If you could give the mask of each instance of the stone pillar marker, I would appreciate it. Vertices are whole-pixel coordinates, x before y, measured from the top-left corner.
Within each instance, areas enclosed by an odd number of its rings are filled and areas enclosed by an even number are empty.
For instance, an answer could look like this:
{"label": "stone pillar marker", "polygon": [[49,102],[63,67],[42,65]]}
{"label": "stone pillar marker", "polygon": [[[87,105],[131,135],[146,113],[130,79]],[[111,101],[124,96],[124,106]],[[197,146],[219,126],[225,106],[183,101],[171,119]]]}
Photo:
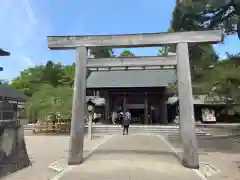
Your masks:
{"label": "stone pillar marker", "polygon": [[88,139],[91,140],[92,140],[92,124],[93,116],[93,112],[89,112],[88,123]]}
{"label": "stone pillar marker", "polygon": [[148,113],[149,115],[148,110],[148,99],[147,92],[145,92],[144,95],[144,124],[148,124],[149,123],[148,120],[149,122]]}

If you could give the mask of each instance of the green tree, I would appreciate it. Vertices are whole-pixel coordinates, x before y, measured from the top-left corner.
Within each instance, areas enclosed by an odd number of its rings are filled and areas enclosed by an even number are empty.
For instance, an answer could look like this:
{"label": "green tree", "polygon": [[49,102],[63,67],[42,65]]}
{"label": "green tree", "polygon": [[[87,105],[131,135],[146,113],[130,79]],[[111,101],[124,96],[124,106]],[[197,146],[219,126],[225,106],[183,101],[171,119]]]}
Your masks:
{"label": "green tree", "polygon": [[[199,1],[187,0],[183,0],[181,4],[178,4],[174,10],[173,14],[172,23],[172,30],[175,32],[184,31],[201,30],[204,28],[199,26],[198,26],[195,20],[196,19],[187,18],[185,17],[189,14],[196,14],[203,11],[208,6],[217,6],[215,1],[213,0]],[[191,44],[189,47],[189,51],[190,65],[192,77],[193,85],[194,83],[198,84],[198,85],[194,87],[201,87],[198,83],[202,81],[204,74],[205,76],[204,70],[209,68],[208,67],[215,64],[218,60],[219,59],[212,45],[208,44],[209,45],[195,44]],[[200,90],[194,89],[194,93],[195,92]],[[217,4],[220,6],[221,2]]]}
{"label": "green tree", "polygon": [[114,56],[114,52],[113,52],[112,48],[102,47],[94,47],[90,49],[90,54],[94,56],[95,58],[99,58],[110,57]]}
{"label": "green tree", "polygon": [[43,74],[44,68],[44,66],[37,66],[33,68],[30,68],[23,70],[17,78],[13,79],[10,85],[12,87],[22,91],[28,96],[32,96],[38,89],[39,85],[40,85],[43,83],[42,79],[44,72]]}
{"label": "green tree", "polygon": [[232,34],[236,33],[238,21],[240,13],[240,0],[205,0],[201,1],[187,0],[183,0],[175,7],[173,15],[172,27],[178,31],[185,30],[191,30],[224,29],[225,34]]}
{"label": "green tree", "polygon": [[[194,45],[189,47],[193,84],[194,89],[193,92],[200,92],[207,93],[211,96],[218,96],[228,104],[240,104],[240,98],[239,64],[233,61],[233,57],[229,55],[225,61],[218,61],[218,58],[212,46],[210,45]],[[237,28],[240,9],[240,0],[227,0],[223,1],[211,0],[201,1],[183,0],[182,3],[177,5],[173,13],[172,28],[176,31],[204,30],[223,29],[226,35],[237,33]],[[234,106],[238,110],[239,112],[239,106]]]}
{"label": "green tree", "polygon": [[[115,56],[112,48],[104,47],[94,47],[90,49],[90,55],[91,55],[95,58],[104,58],[113,57]],[[87,79],[91,74],[91,72],[88,68],[87,73]]]}
{"label": "green tree", "polygon": [[12,87],[22,91],[28,96],[32,96],[33,94],[39,90],[39,86],[41,86],[41,84],[49,84],[52,86],[56,87],[61,84],[61,80],[66,73],[63,69],[62,65],[58,63],[58,64],[53,63],[52,61],[48,61],[45,66],[41,65],[42,66],[35,66],[34,68],[30,68],[23,70],[17,78],[13,79],[11,84],[9,85]]}
{"label": "green tree", "polygon": [[[167,56],[169,52],[175,52],[176,50],[175,46],[173,45],[167,45],[160,47],[157,54],[159,56]],[[171,28],[169,28],[167,32],[169,33],[173,33],[175,31]]]}
{"label": "green tree", "polygon": [[43,72],[41,79],[42,82],[44,83],[48,83],[53,86],[56,87],[59,85],[59,79],[61,79],[64,73],[62,67],[62,65],[60,63],[56,64],[51,61],[48,61],[45,66],[42,72]]}
{"label": "green tree", "polygon": [[206,91],[207,91],[209,96],[214,97],[218,96],[219,97],[225,102],[230,105],[236,104],[234,107],[236,111],[240,112],[240,67],[239,63],[234,62],[232,59],[225,59],[227,60],[220,61],[217,63],[210,69],[206,72],[205,81],[204,80],[205,84]]}
{"label": "green tree", "polygon": [[32,121],[40,120],[45,121],[48,119],[48,115],[60,116],[62,120],[63,119],[69,119],[71,115],[72,99],[72,97],[73,89],[69,87],[63,86],[65,87],[54,87],[48,84],[42,84],[39,91],[33,94],[33,96],[27,101],[26,106],[26,114],[28,118]]}
{"label": "green tree", "polygon": [[64,86],[66,86],[73,87],[75,75],[75,63],[74,63],[71,65],[62,66],[63,73],[61,77],[58,81],[59,83],[60,84]]}
{"label": "green tree", "polygon": [[135,56],[134,53],[129,50],[124,50],[120,55],[120,57],[131,57]]}

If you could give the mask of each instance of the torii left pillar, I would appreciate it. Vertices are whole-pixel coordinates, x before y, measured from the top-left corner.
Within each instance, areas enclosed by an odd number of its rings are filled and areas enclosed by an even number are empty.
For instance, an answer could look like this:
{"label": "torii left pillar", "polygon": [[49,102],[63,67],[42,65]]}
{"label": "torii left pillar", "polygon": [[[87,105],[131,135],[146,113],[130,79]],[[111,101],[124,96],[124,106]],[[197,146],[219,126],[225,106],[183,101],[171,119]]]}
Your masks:
{"label": "torii left pillar", "polygon": [[74,86],[74,90],[72,108],[72,118],[71,122],[70,141],[70,147],[69,151],[68,164],[71,165],[81,164],[83,161],[83,153],[84,131],[84,122],[86,106],[85,104],[86,96],[86,73],[87,73],[86,69],[87,53],[87,48],[85,47],[77,47],[76,52],[77,53],[76,58],[75,77]]}

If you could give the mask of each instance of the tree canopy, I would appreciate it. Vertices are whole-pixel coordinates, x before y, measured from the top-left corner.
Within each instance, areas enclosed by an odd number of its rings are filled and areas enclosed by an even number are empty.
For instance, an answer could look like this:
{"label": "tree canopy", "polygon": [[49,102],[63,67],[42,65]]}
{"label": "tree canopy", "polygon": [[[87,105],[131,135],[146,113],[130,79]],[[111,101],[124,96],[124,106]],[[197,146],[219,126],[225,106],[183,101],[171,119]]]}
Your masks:
{"label": "tree canopy", "polygon": [[[189,46],[191,68],[193,85],[193,93],[203,93],[212,96],[218,96],[229,104],[240,104],[240,63],[234,60],[235,56],[227,54],[227,57],[223,60],[220,61],[212,45],[195,45]],[[176,32],[180,31],[203,30],[223,29],[226,35],[230,35],[238,32],[238,20],[240,13],[240,0],[222,0],[224,1],[212,0],[199,1],[189,0],[184,0],[174,8],[172,22],[172,29]],[[240,111],[239,107],[235,106],[238,111]]]}
{"label": "tree canopy", "polygon": [[133,53],[129,50],[125,50],[119,55],[122,57],[131,57],[135,56],[134,53]]}
{"label": "tree canopy", "polygon": [[[22,71],[19,76],[12,80],[12,82],[8,85],[24,92],[28,97],[26,105],[26,114],[28,118],[32,121],[39,119],[45,120],[48,115],[54,116],[58,115],[65,119],[69,119],[71,112],[72,100],[73,88],[75,72],[75,63],[68,65],[63,65],[60,63],[56,63],[49,61],[44,65],[36,66],[32,68],[28,68]],[[107,57],[111,57],[115,56],[111,48],[94,48],[90,50],[90,54],[97,58]],[[132,52],[128,50],[124,50],[120,56],[135,56]],[[89,70],[87,76],[88,77],[91,73]],[[1,81],[1,83],[6,83],[5,81]]]}
{"label": "tree canopy", "polygon": [[176,7],[174,10],[173,15],[172,27],[176,30],[204,30],[209,29],[207,30],[218,29],[223,29],[226,34],[233,34],[237,32],[237,25],[239,21],[240,9],[240,0],[205,0],[201,1],[191,0],[182,0]]}

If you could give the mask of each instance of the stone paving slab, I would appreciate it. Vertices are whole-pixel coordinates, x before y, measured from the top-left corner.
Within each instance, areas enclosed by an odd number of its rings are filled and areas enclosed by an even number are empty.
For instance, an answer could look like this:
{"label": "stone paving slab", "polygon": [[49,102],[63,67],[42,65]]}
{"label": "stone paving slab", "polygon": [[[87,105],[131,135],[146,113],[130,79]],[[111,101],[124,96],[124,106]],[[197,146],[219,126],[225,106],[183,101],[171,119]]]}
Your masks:
{"label": "stone paving slab", "polygon": [[102,180],[160,180],[158,179],[165,180],[200,180],[201,178],[193,171],[189,169],[183,167],[175,155],[162,139],[156,136],[136,135],[130,135],[128,136],[114,136],[110,138],[103,144],[81,165],[73,167],[71,170],[62,175],[62,177],[58,180],[95,180],[93,179]]}

